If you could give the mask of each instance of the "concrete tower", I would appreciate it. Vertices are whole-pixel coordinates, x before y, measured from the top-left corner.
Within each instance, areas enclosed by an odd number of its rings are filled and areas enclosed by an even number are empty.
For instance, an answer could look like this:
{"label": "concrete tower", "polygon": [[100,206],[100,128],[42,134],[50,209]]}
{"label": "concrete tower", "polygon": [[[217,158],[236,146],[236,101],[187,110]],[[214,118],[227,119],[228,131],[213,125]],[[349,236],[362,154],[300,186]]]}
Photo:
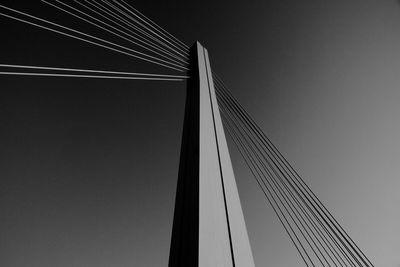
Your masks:
{"label": "concrete tower", "polygon": [[210,63],[207,50],[198,42],[193,45],[191,52],[191,78],[188,83],[179,172],[169,263],[170,267],[186,266],[217,267],[255,267],[249,242],[227,144],[216,97]]}

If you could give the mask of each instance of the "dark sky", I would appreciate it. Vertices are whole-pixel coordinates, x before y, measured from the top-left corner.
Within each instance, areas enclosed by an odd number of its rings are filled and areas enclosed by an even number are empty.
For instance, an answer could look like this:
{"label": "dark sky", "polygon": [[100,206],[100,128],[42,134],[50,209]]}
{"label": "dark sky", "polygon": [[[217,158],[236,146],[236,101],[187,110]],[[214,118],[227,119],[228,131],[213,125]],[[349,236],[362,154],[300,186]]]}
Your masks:
{"label": "dark sky", "polygon": [[[213,69],[221,75],[233,92],[336,217],[377,267],[400,267],[400,211],[399,207],[400,137],[400,10],[398,2],[393,0],[271,1],[149,1],[137,0],[130,3],[187,44],[199,40],[209,51]],[[184,106],[185,82],[152,82],[0,76],[0,267],[167,266]],[[0,63],[178,74],[165,69],[1,17]],[[231,153],[256,266],[302,266],[299,257],[235,149],[231,145]],[[3,1],[2,4],[85,31],[110,37],[37,1]]]}

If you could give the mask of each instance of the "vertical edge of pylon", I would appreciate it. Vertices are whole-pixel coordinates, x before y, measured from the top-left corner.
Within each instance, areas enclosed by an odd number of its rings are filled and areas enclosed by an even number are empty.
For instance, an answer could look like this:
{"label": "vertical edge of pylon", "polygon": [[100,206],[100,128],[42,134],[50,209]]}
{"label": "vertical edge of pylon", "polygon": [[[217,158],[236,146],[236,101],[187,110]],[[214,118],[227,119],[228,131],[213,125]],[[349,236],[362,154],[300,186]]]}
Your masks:
{"label": "vertical edge of pylon", "polygon": [[227,144],[224,130],[220,114],[214,87],[210,62],[207,49],[205,51],[206,57],[206,63],[208,67],[208,76],[210,76],[210,89],[212,101],[212,107],[214,111],[214,116],[219,148],[220,158],[223,177],[223,182],[226,204],[228,214],[229,228],[235,266],[239,266],[254,267],[254,261],[249,240],[246,226],[239,196],[236,183],[233,169],[230,157],[229,149]]}
{"label": "vertical edge of pylon", "polygon": [[199,75],[200,91],[200,139],[199,184],[199,266],[204,267],[212,266],[225,267],[233,267],[226,216],[220,164],[213,110],[211,105],[211,101],[209,83],[209,77],[207,74],[206,57],[204,48],[199,42],[197,44]]}
{"label": "vertical edge of pylon", "polygon": [[198,246],[199,242],[198,238],[199,220],[199,81],[197,63],[197,50],[193,48],[191,51],[190,62],[191,66],[190,75],[187,86],[183,129],[182,136],[180,158],[178,178],[176,193],[172,232],[169,259],[169,267],[181,267],[192,266],[196,267],[198,263]]}

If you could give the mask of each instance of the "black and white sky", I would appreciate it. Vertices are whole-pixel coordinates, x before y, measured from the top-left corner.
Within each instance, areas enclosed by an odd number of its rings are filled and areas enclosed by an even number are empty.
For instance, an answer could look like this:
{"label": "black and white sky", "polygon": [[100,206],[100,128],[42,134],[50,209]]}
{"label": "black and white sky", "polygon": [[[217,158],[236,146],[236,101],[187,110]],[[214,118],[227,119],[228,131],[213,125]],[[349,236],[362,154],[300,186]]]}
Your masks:
{"label": "black and white sky", "polygon": [[[213,70],[218,73],[245,107],[377,267],[400,267],[400,178],[400,51],[400,4],[394,0],[318,0],[198,1],[166,1],[138,0],[128,2],[188,45],[198,40],[208,49]],[[0,267],[84,267],[167,266],[177,177],[186,85],[184,82],[126,81],[82,79],[0,76]],[[138,60],[1,17],[0,63],[140,72],[173,73],[167,69],[142,63]],[[228,140],[256,266],[302,266],[301,260],[232,143]],[[95,34],[104,34],[38,1],[1,0],[1,4]]]}

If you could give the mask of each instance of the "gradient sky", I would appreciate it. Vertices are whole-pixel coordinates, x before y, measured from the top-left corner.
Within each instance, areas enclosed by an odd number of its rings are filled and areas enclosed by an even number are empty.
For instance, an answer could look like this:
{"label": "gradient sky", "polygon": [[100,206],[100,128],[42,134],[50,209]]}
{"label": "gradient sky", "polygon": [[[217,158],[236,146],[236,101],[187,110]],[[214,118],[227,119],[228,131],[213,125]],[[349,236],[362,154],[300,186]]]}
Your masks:
{"label": "gradient sky", "polygon": [[[227,1],[139,1],[129,1],[138,9],[189,45],[198,39],[209,51],[213,69],[221,75],[232,91],[377,267],[400,267],[400,251],[400,163],[400,4],[394,0],[372,0],[298,1],[288,0],[237,2]],[[0,76],[0,267],[84,267],[167,266],[184,106],[185,82],[161,82],[115,81],[50,78],[22,78]],[[129,58],[0,17],[0,28],[2,33],[0,63],[128,71],[172,72]],[[232,158],[256,266],[303,266],[298,255],[234,147],[230,146]],[[72,26],[96,32],[37,1],[8,0],[1,3]]]}

